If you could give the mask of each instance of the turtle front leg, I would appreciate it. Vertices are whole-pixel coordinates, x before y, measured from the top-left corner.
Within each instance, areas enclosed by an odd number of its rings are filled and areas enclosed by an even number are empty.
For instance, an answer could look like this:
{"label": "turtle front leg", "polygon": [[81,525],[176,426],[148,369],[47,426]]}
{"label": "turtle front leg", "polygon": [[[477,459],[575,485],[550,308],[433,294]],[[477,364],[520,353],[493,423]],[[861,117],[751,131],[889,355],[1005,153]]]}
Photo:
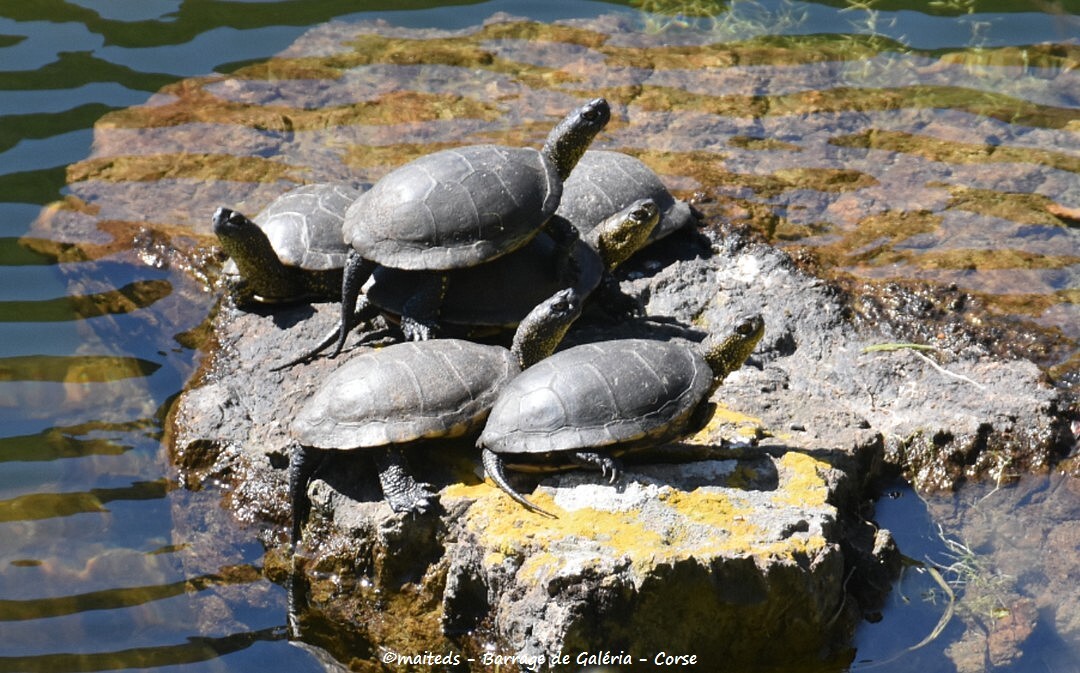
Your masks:
{"label": "turtle front leg", "polygon": [[399,513],[424,513],[432,505],[431,500],[437,496],[431,489],[431,485],[415,481],[409,471],[407,462],[404,455],[400,449],[388,448],[375,452],[374,459],[384,497],[393,511]]}
{"label": "turtle front leg", "polygon": [[567,287],[574,286],[577,282],[581,272],[573,253],[574,247],[580,238],[580,234],[577,228],[568,220],[555,214],[543,225],[543,229],[552,239],[555,243],[554,257],[554,273],[559,282]]}
{"label": "turtle front leg", "polygon": [[439,274],[433,273],[421,284],[416,292],[403,304],[400,325],[407,340],[412,341],[428,340],[437,336],[439,329],[438,322],[442,305],[446,292],[448,281],[446,274]]}
{"label": "turtle front leg", "polygon": [[640,301],[622,290],[619,281],[610,272],[605,271],[598,286],[592,296],[592,301],[603,312],[603,316],[615,322],[621,322],[644,316],[645,311]]}
{"label": "turtle front leg", "polygon": [[579,451],[570,454],[572,461],[582,467],[599,469],[602,475],[608,478],[609,483],[615,483],[621,475],[622,470],[621,462],[609,454],[596,452]]}
{"label": "turtle front leg", "polygon": [[257,305],[255,298],[255,294],[249,282],[245,278],[238,276],[224,278],[223,285],[227,294],[232,299],[233,305],[242,310],[248,310]]}

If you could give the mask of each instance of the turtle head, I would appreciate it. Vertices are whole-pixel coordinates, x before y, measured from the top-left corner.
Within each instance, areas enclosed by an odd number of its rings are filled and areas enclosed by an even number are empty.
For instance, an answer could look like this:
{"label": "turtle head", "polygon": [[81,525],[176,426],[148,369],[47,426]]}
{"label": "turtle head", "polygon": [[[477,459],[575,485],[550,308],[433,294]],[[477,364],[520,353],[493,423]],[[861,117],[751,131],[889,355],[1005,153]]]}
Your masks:
{"label": "turtle head", "polygon": [[561,121],[549,134],[542,151],[553,163],[557,168],[561,180],[565,180],[598,133],[604,128],[610,119],[611,109],[605,98],[596,98],[574,110]]}
{"label": "turtle head", "polygon": [[238,211],[223,207],[219,207],[212,216],[213,229],[226,253],[235,260],[246,257],[251,250],[258,255],[258,248],[264,244],[272,251],[272,247],[264,232],[257,224]]}
{"label": "turtle head", "polygon": [[511,350],[523,369],[551,355],[562,340],[571,325],[581,315],[583,299],[578,291],[568,288],[559,291],[537,306],[521,321],[514,336]]}
{"label": "turtle head", "polygon": [[287,296],[288,289],[281,287],[284,282],[284,268],[270,241],[259,225],[239,212],[228,208],[218,207],[212,218],[213,229],[224,251],[235,263],[240,276],[256,295],[267,297],[278,297]]}
{"label": "turtle head", "polygon": [[728,330],[712,334],[705,341],[703,354],[714,374],[713,384],[710,393],[717,388],[730,373],[741,367],[754,349],[764,333],[764,320],[759,314],[740,317]]}
{"label": "turtle head", "polygon": [[589,241],[599,253],[607,270],[611,271],[621,264],[639,249],[645,245],[657,224],[660,216],[659,206],[651,199],[640,199],[605,220],[589,233]]}

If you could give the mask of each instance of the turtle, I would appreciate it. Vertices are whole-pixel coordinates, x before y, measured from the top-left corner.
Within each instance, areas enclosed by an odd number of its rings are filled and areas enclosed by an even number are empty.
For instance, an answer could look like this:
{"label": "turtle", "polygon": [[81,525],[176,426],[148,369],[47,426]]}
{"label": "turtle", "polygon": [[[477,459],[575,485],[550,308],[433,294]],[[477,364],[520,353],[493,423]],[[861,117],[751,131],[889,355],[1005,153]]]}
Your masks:
{"label": "turtle", "polygon": [[[558,254],[558,244],[550,235],[542,232],[521,248],[482,265],[452,271],[447,274],[447,289],[439,309],[438,324],[460,327],[470,334],[484,333],[474,328],[513,328],[530,310],[551,293],[566,285],[566,279],[560,278],[553,260]],[[581,297],[587,297],[599,286],[603,277],[636,250],[649,235],[658,220],[659,211],[652,199],[640,199],[614,215],[594,230],[597,234],[590,242],[576,241],[571,250],[571,259],[576,271],[573,286]],[[428,272],[408,271],[379,266],[375,271],[363,297],[377,308],[398,316],[406,312],[407,303],[425,281]]]}
{"label": "turtle", "polygon": [[550,461],[557,456],[578,465],[599,468],[613,483],[618,477],[620,466],[614,456],[626,450],[658,446],[696,432],[706,424],[711,406],[707,401],[727,375],[742,365],[764,333],[764,321],[757,314],[739,319],[726,333],[710,335],[699,348],[681,342],[644,339],[617,339],[575,346],[555,354],[522,373],[500,392],[477,443],[487,476],[513,499],[533,512],[555,517],[512,489],[506,480],[504,459]]}
{"label": "turtle", "polygon": [[[610,106],[604,98],[596,98],[570,112],[549,134],[542,149],[485,144],[448,149],[420,157],[386,174],[348,208],[342,230],[344,241],[350,247],[343,276],[339,336],[332,355],[339,353],[354,322],[354,314],[361,287],[377,266],[438,272],[468,267],[487,262],[523,246],[544,227],[568,251],[577,233],[559,226],[563,220],[548,225],[560,202],[563,183],[593,139],[610,119]],[[402,316],[402,327],[409,339],[427,339],[435,333],[422,317],[436,314],[446,287],[445,274],[432,273],[407,306]],[[321,347],[307,353],[314,355]]]}
{"label": "turtle", "polygon": [[212,216],[213,229],[229,259],[223,269],[226,286],[238,305],[332,299],[339,293],[348,249],[340,236],[346,210],[368,187],[334,183],[320,183],[300,186],[281,195],[266,207],[252,220],[235,210],[220,206]]}
{"label": "turtle", "polygon": [[[583,300],[599,289],[605,296],[601,301],[609,312],[621,316],[635,313],[641,308],[635,300],[623,294],[609,271],[635,251],[648,236],[660,215],[652,199],[640,199],[595,228],[595,247],[582,240],[576,240],[571,248],[570,259],[575,271],[572,279],[561,278],[553,261],[559,254],[559,244],[545,232],[541,232],[522,248],[481,265],[447,272],[447,290],[439,307],[437,328],[451,336],[472,338],[485,337],[516,327],[522,318],[543,299],[563,287],[572,287]],[[431,272],[396,269],[380,266],[375,269],[358,300],[355,318],[357,322],[366,322],[380,313],[397,322],[408,310],[408,304],[428,281]],[[339,334],[335,326],[312,352],[316,352],[334,343]],[[272,370],[282,370],[308,358],[310,353],[276,366]]]}
{"label": "turtle", "polygon": [[698,217],[686,202],[675,199],[657,175],[645,164],[635,157],[621,152],[602,150],[588,150],[582,156],[573,172],[563,185],[563,194],[557,213],[572,222],[584,238],[599,223],[639,198],[652,198],[661,210],[660,221],[649,238],[649,242],[657,240],[677,230],[697,223]]}
{"label": "turtle", "polygon": [[354,356],[333,371],[298,412],[290,427],[294,442],[290,451],[289,485],[293,510],[292,543],[294,549],[300,538],[302,525],[311,507],[306,488],[322,457],[330,452],[347,453],[363,451],[373,455],[385,499],[394,512],[426,512],[434,495],[427,484],[416,482],[410,474],[404,452],[410,447],[426,441],[460,437],[478,433],[500,389],[523,369],[552,353],[581,310],[581,299],[573,289],[562,289],[534,308],[520,323],[510,349],[453,338],[400,343]]}

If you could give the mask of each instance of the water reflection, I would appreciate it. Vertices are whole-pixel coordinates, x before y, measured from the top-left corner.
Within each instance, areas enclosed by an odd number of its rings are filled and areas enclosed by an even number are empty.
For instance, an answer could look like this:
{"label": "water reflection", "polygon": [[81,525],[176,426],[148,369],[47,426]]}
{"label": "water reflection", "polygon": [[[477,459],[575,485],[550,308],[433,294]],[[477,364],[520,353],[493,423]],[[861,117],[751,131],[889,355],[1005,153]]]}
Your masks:
{"label": "water reflection", "polygon": [[17,356],[13,357],[0,358],[0,381],[51,381],[80,383],[113,381],[125,378],[140,378],[149,376],[160,368],[161,364],[136,358],[108,356]]}
{"label": "water reflection", "polygon": [[0,621],[17,621],[49,618],[94,610],[109,610],[136,606],[152,601],[161,600],[191,592],[200,591],[218,584],[241,581],[236,575],[240,574],[245,582],[255,581],[261,576],[256,568],[246,567],[239,574],[236,569],[228,569],[224,575],[199,576],[168,584],[156,584],[147,586],[118,588],[70,596],[14,601],[0,599]]}
{"label": "water reflection", "polygon": [[235,652],[247,649],[257,642],[284,640],[284,628],[269,628],[253,632],[232,634],[219,637],[190,637],[186,643],[126,649],[109,652],[98,652],[83,654],[56,654],[16,657],[0,657],[0,670],[24,673],[65,671],[80,672],[107,671],[121,669],[149,669],[170,666],[185,665],[216,660]]}
{"label": "water reflection", "polygon": [[[20,435],[0,437],[0,462],[28,462],[87,457],[93,455],[120,455],[132,449],[133,445],[123,441],[123,430],[136,430],[141,424],[136,422],[129,424],[120,424],[116,425],[93,423],[81,426],[61,427],[52,427],[32,435]],[[86,436],[87,435],[111,434],[115,436]]]}
{"label": "water reflection", "polygon": [[23,521],[55,517],[61,517],[90,512],[109,512],[105,506],[108,502],[119,500],[145,500],[162,498],[173,485],[163,479],[152,482],[136,482],[127,487],[117,488],[96,488],[86,492],[50,493],[34,493],[7,500],[0,501],[0,522]]}

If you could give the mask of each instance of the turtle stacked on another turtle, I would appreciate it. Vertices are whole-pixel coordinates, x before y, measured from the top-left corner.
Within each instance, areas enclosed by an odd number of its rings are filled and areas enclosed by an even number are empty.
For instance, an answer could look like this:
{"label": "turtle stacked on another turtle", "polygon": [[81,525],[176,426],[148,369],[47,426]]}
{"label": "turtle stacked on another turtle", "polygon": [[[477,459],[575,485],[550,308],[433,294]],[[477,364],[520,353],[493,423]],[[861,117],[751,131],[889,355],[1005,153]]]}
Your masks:
{"label": "turtle stacked on another turtle", "polygon": [[[588,297],[598,288],[612,270],[645,243],[659,219],[659,211],[652,199],[640,199],[609,218],[598,227],[595,248],[582,240],[575,241],[570,251],[571,277],[566,279],[559,272],[560,247],[552,237],[542,232],[521,248],[487,263],[449,272],[438,322],[440,329],[449,328],[469,334],[484,334],[492,330],[514,328],[533,307],[559,289],[572,286],[581,298]],[[367,307],[358,311],[358,316],[370,307],[397,316],[404,314],[408,302],[427,279],[429,273],[381,267],[375,270],[362,298]]]}
{"label": "turtle stacked on another turtle", "polygon": [[419,158],[388,173],[349,207],[343,226],[343,237],[350,249],[344,273],[339,334],[333,354],[339,353],[354,323],[357,298],[364,283],[377,266],[433,272],[402,307],[401,326],[410,341],[435,336],[439,309],[448,283],[444,272],[475,266],[521,248],[544,228],[562,248],[564,259],[578,234],[561,219],[551,219],[561,201],[562,185],[592,140],[611,118],[608,102],[598,97],[573,111],[551,131],[542,149],[486,145],[474,145],[440,151]]}
{"label": "turtle stacked on another turtle", "polygon": [[653,200],[660,210],[659,222],[649,237],[650,242],[664,237],[680,229],[697,224],[699,218],[687,202],[675,199],[657,175],[649,167],[636,157],[620,152],[601,150],[589,150],[583,154],[574,171],[564,183],[562,200],[556,213],[574,223],[584,239],[592,240],[594,229],[607,218],[639,199],[646,198]]}

